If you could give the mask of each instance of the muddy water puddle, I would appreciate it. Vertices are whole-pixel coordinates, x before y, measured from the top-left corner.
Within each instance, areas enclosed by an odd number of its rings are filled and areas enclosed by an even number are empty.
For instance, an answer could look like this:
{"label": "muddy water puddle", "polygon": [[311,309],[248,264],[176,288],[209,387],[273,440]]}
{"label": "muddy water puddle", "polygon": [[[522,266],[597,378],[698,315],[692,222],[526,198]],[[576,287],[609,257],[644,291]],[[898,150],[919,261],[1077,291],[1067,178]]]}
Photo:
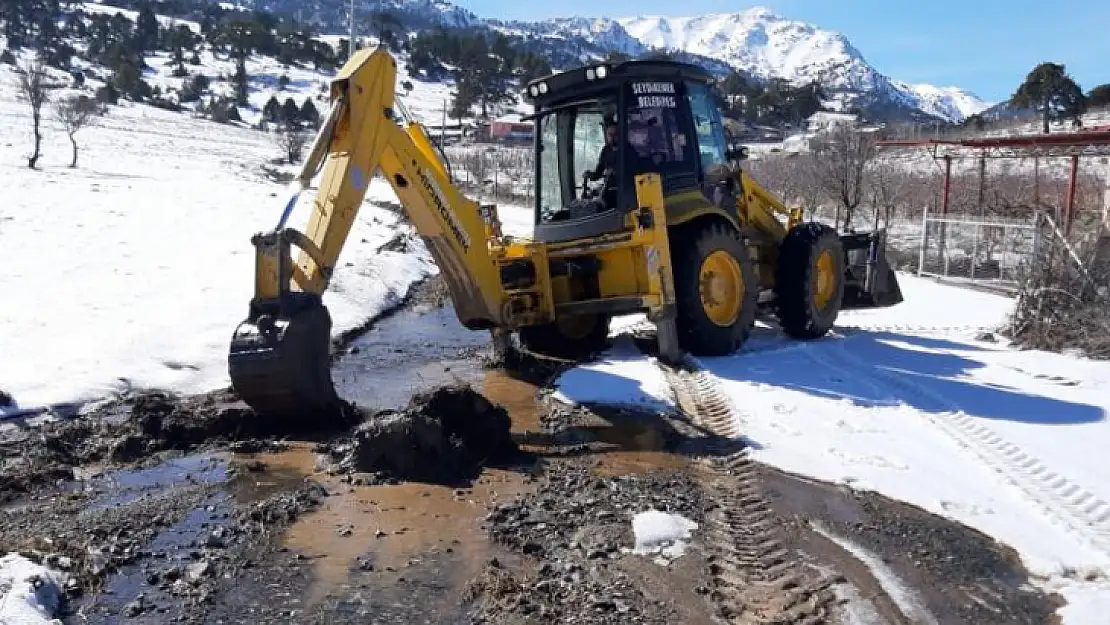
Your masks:
{"label": "muddy water puddle", "polygon": [[600,456],[596,472],[607,475],[643,473],[658,470],[667,470],[678,469],[686,466],[687,460],[673,449],[677,446],[677,434],[668,431],[657,418],[646,416],[633,419],[613,420],[608,427],[599,428],[595,432],[599,441],[612,447]]}
{"label": "muddy water puddle", "polygon": [[537,387],[532,383],[516,378],[508,372],[499,370],[485,372],[480,388],[483,395],[492,402],[505,408],[511,418],[511,431],[515,434],[523,434],[540,432],[540,408],[537,402]]}
{"label": "muddy water puddle", "polygon": [[98,493],[89,504],[90,510],[127,505],[144,496],[159,494],[192,486],[217,484],[228,480],[228,468],[225,454],[203,454],[172,458],[149,467],[106,470],[101,467],[79,467],[74,470],[75,481],[69,485],[70,489]]}
{"label": "muddy water puddle", "polygon": [[493,551],[481,523],[489,506],[523,492],[529,487],[527,475],[513,471],[487,469],[471,488],[461,489],[417,483],[403,483],[398,485],[352,486],[339,477],[315,473],[316,455],[308,445],[296,445],[285,451],[273,454],[256,454],[251,459],[263,463],[264,468],[242,477],[259,485],[296,483],[308,476],[322,484],[329,493],[319,509],[303,517],[287,530],[283,545],[312,559],[315,579],[305,600],[310,606],[350,585],[352,572],[393,574],[400,573],[427,560],[448,556],[453,561],[463,563],[454,582],[460,586],[477,573]]}
{"label": "muddy water puddle", "polygon": [[688,466],[689,459],[679,450],[684,440],[660,415],[641,413],[612,413],[600,415],[592,411],[584,422],[565,428],[551,438],[556,445],[577,446],[587,446],[589,454],[595,458],[595,473],[606,475],[623,475],[680,469]]}
{"label": "muddy water puddle", "polygon": [[467,330],[460,324],[452,307],[417,306],[400,312],[379,322],[367,333],[354,340],[345,355],[332,365],[332,373],[337,391],[341,397],[372,410],[403,408],[414,393],[453,383],[479,384],[485,371],[472,353],[491,344],[488,332]]}
{"label": "muddy water puddle", "polygon": [[[188,515],[180,524],[163,533],[163,549],[200,540],[207,520],[234,502],[247,503],[298,488],[307,478],[322,484],[329,494],[317,510],[302,516],[283,533],[282,545],[309,558],[314,581],[302,599],[306,607],[359,594],[358,587],[370,583],[380,598],[384,588],[402,592],[406,583],[422,583],[443,589],[442,595],[457,595],[493,555],[504,556],[489,539],[483,523],[490,506],[530,491],[533,481],[527,469],[486,469],[468,489],[409,482],[397,485],[367,486],[353,485],[348,478],[321,473],[315,443],[291,442],[280,452],[194,456],[171,460],[156,467],[96,477],[116,500],[103,500],[104,505],[121,505],[136,493],[194,483],[214,484],[220,499]],[[378,324],[372,331],[356,340],[332,368],[338,394],[370,410],[405,407],[413,394],[447,384],[466,383],[509,412],[512,432],[523,441],[542,430],[536,386],[505,371],[484,369],[473,354],[488,344],[489,334],[464,330],[449,307],[406,310]],[[652,422],[625,419],[600,423],[587,436],[603,446],[597,471],[618,474],[682,467],[683,459],[670,451],[672,439]],[[138,580],[131,572],[116,581],[125,597]],[[542,445],[525,445],[525,450],[542,454]]]}
{"label": "muddy water puddle", "polygon": [[[478,573],[496,550],[486,533],[483,523],[489,507],[528,491],[532,480],[526,469],[486,469],[468,489],[412,482],[370,486],[352,485],[348,479],[319,472],[318,456],[312,443],[294,443],[282,452],[244,455],[235,462],[247,468],[234,481],[238,489],[259,494],[268,489],[290,489],[308,477],[320,483],[329,493],[318,510],[299,518],[285,533],[283,545],[312,559],[314,580],[304,601],[311,606],[331,597],[350,594],[358,579],[368,575],[401,578],[406,576],[418,578],[430,569],[436,571],[434,583],[456,592]],[[503,406],[510,414],[513,432],[521,434],[539,429],[539,411],[536,400],[536,387],[503,371],[488,371],[475,364],[469,381],[493,403]],[[398,393],[397,406],[408,403],[408,392]],[[364,375],[379,376],[376,368]]]}

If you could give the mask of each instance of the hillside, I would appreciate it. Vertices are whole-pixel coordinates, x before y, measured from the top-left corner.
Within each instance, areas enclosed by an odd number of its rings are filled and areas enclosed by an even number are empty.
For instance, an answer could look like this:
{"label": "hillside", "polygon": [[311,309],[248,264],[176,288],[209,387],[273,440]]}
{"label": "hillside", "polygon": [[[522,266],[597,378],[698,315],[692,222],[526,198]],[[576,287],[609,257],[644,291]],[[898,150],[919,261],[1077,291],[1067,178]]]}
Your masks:
{"label": "hillside", "polygon": [[[505,21],[491,18],[483,19],[449,2],[434,0],[389,0],[382,3],[362,1],[363,26],[379,23],[373,16],[380,11],[390,13],[409,31],[435,26],[448,28],[489,29],[508,35],[522,48],[544,54],[556,70],[616,53],[635,57],[665,49],[683,60],[702,64],[723,75],[735,70],[762,81],[778,78],[800,84],[818,80],[829,91],[831,109],[861,107],[874,117],[888,119],[938,119],[955,123],[992,105],[960,87],[905,83],[876,70],[845,35],[777,15],[764,8],[692,17],[643,16],[610,18],[571,17],[537,21]],[[246,0],[242,5],[300,17],[326,32],[348,32],[347,3],[341,0],[316,0],[304,3],[291,0]]]}
{"label": "hillside", "polygon": [[[20,304],[0,307],[0,327],[5,328],[0,371],[5,391],[14,396],[15,410],[93,398],[135,387],[156,386],[198,391],[227,383],[226,341],[245,313],[252,286],[251,235],[276,224],[282,203],[283,186],[270,179],[264,170],[282,153],[269,134],[124,101],[95,124],[77,133],[82,158],[77,168],[68,168],[70,149],[66,136],[49,121],[44,124],[43,154],[37,170],[28,169],[25,158],[30,151],[30,108],[16,99],[16,75],[0,64],[0,169],[6,181],[5,201],[0,204],[0,241],[10,262],[0,287]],[[437,271],[411,229],[387,204],[396,198],[384,180],[374,181],[325,300],[332,313],[335,334],[354,328],[393,305],[418,280]],[[311,203],[304,195],[292,222],[303,223]],[[407,242],[404,253],[382,249],[396,236]]]}

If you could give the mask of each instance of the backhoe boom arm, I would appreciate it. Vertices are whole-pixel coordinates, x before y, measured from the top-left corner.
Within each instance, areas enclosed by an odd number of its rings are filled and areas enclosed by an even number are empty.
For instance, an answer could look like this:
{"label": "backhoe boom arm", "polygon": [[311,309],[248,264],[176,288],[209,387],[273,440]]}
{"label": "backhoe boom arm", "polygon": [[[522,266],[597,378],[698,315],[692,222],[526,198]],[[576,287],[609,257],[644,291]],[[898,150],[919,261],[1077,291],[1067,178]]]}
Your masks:
{"label": "backhoe boom arm", "polygon": [[[404,129],[394,120],[396,67],[394,58],[383,50],[361,50],[345,65],[331,85],[333,107],[298,178],[303,189],[323,163],[319,189],[303,237],[284,235],[302,251],[296,264],[282,273],[280,252],[271,245],[260,245],[255,298],[263,299],[277,298],[294,286],[307,293],[321,293],[325,290],[373,177],[380,171],[391,184],[405,212],[443,270],[461,322],[469,327],[498,325],[502,295],[495,264],[489,252],[486,226],[477,203],[467,198],[449,180],[446,169],[419,123],[411,122]],[[280,237],[289,206],[276,232],[261,237]]]}
{"label": "backhoe boom arm", "polygon": [[[232,340],[228,366],[234,386],[249,404],[275,413],[325,407],[336,402],[329,371],[330,319],[321,301],[372,180],[379,171],[391,184],[405,212],[433,256],[452,297],[459,322],[472,329],[506,326],[504,298],[498,267],[491,252],[490,235],[496,228],[486,223],[478,203],[463,196],[451,180],[422,126],[411,119],[404,128],[395,121],[396,63],[385,49],[357,51],[331,83],[331,106],[296,182],[299,187],[286,205],[275,229],[252,238],[256,251],[255,290],[248,318],[238,327]],[[304,233],[285,226],[300,194],[319,173],[321,180]],[[293,263],[291,248],[300,248],[299,258]]]}

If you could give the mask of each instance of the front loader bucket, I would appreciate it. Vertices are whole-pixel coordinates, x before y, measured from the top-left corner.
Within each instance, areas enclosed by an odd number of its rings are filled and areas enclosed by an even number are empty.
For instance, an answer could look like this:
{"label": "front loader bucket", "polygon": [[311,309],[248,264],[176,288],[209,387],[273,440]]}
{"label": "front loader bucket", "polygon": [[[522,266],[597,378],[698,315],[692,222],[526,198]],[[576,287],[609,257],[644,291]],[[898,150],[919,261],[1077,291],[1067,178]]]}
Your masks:
{"label": "front loader bucket", "polygon": [[229,373],[234,390],[255,412],[268,418],[279,419],[292,425],[324,426],[343,418],[344,406],[335,391],[330,370],[331,317],[317,295],[298,292],[285,294],[281,303],[269,302],[262,306],[252,301],[250,314],[236,329],[230,345],[228,360]]}
{"label": "front loader bucket", "polygon": [[887,233],[884,228],[873,232],[845,234],[840,237],[845,256],[845,289],[841,310],[863,309],[893,306],[902,302],[903,297],[895,272],[891,266],[886,254]]}

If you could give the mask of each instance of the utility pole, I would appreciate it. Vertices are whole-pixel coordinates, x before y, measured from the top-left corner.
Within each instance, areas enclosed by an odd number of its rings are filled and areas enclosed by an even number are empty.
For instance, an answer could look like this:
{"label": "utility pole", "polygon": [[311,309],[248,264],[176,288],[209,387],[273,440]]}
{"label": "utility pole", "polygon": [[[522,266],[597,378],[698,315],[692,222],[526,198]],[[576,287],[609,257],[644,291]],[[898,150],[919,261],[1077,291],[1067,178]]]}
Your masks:
{"label": "utility pole", "polygon": [[356,34],[355,21],[355,0],[351,0],[350,11],[350,29],[349,52],[349,60],[353,57],[355,50],[355,38]]}

